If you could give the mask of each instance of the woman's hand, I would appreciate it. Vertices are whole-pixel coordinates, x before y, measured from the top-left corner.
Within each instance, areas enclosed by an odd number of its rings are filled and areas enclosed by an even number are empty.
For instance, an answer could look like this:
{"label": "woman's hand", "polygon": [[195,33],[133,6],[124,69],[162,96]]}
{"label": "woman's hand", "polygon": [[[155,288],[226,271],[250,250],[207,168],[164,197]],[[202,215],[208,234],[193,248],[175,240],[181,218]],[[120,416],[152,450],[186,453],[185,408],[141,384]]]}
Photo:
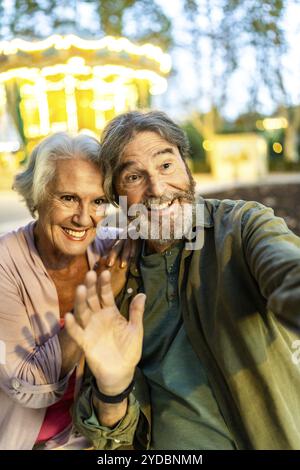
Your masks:
{"label": "woman's hand", "polygon": [[133,377],[135,368],[141,357],[143,336],[143,315],[145,303],[145,294],[136,294],[129,307],[129,322],[121,315],[115,303],[111,283],[111,274],[107,271],[100,273],[100,294],[98,298],[96,273],[93,271],[88,274],[89,290],[85,285],[77,286],[76,304],[77,317],[84,317],[88,320],[84,328],[71,313],[65,315],[65,326],[70,337],[75,341],[85,354],[87,362],[97,382],[100,392],[109,395],[117,395],[127,388]]}
{"label": "woman's hand", "polygon": [[[113,294],[115,298],[121,291],[125,285],[126,281],[127,274],[131,259],[135,256],[136,248],[136,243],[129,238],[126,239],[118,240],[115,242],[107,256],[103,257],[99,260],[98,265],[96,271],[98,275],[105,270],[109,270],[111,274],[111,282],[112,286]],[[100,285],[98,285],[97,291],[100,292]]]}

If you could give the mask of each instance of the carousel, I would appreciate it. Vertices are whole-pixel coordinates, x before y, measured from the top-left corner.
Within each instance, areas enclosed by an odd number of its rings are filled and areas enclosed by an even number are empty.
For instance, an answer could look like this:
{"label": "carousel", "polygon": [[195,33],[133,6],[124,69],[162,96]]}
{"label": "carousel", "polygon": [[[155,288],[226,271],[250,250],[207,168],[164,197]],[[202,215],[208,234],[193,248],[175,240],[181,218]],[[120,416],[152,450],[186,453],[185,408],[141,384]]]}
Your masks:
{"label": "carousel", "polygon": [[167,87],[167,77],[171,67],[170,57],[158,47],[150,44],[137,45],[124,38],[105,37],[98,40],[86,40],[74,35],[63,36],[54,35],[44,40],[38,41],[27,41],[20,39],[0,42],[0,121],[1,125],[0,142],[0,167],[8,163],[10,154],[11,162],[18,164],[41,138],[55,131],[68,131],[74,133],[84,131],[100,135],[105,123],[116,115],[125,111],[143,107],[151,107],[151,96],[163,93]]}

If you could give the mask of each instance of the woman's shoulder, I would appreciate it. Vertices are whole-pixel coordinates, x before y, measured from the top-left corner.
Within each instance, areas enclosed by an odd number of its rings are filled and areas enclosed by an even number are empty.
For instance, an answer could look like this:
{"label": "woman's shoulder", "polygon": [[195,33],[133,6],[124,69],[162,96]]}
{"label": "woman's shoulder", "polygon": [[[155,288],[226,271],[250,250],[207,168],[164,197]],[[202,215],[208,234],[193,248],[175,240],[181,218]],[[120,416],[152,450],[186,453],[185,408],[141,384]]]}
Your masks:
{"label": "woman's shoulder", "polygon": [[30,235],[32,231],[32,227],[34,222],[30,222],[30,223],[15,230],[6,233],[0,236],[0,257],[1,263],[10,262],[21,252],[24,252],[24,249],[28,249],[27,240],[28,236],[30,239]]}

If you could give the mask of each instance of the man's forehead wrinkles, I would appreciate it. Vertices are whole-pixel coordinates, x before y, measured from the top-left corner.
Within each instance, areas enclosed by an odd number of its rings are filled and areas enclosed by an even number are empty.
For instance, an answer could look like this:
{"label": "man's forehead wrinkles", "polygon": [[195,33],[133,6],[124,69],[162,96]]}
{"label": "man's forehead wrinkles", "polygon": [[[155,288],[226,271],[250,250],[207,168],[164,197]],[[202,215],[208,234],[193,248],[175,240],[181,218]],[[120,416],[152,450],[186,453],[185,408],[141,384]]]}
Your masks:
{"label": "man's forehead wrinkles", "polygon": [[150,157],[153,158],[169,153],[170,154],[175,155],[175,149],[171,146],[169,146],[157,148],[157,146],[154,146],[150,149],[145,151],[142,148],[135,152],[129,153],[130,152],[124,154],[123,159],[122,159],[124,164],[127,162],[131,164],[138,163]]}
{"label": "man's forehead wrinkles", "polygon": [[153,154],[153,157],[159,156],[168,153],[174,154],[175,152],[174,153],[174,148],[170,147],[166,147],[166,148],[159,150]]}
{"label": "man's forehead wrinkles", "polygon": [[133,139],[127,143],[123,150],[123,155],[127,154],[128,155],[147,151],[151,152],[155,152],[161,148],[171,148],[175,146],[170,142],[157,135],[152,136],[143,135],[139,134]]}
{"label": "man's forehead wrinkles", "polygon": [[132,160],[127,160],[123,162],[122,162],[119,167],[118,170],[119,173],[121,173],[127,169],[131,167],[137,167],[139,166],[136,161]]}
{"label": "man's forehead wrinkles", "polygon": [[[118,168],[118,173],[121,173],[129,169],[134,168],[141,171],[145,168],[145,164],[147,165],[149,162],[149,158],[144,155],[140,158],[136,158],[135,160],[126,160],[122,162]],[[167,154],[176,155],[170,150],[172,149],[164,149],[164,150],[156,152],[155,154],[150,157],[151,158],[155,159],[157,157],[163,156]],[[129,157],[133,159],[133,156]]]}

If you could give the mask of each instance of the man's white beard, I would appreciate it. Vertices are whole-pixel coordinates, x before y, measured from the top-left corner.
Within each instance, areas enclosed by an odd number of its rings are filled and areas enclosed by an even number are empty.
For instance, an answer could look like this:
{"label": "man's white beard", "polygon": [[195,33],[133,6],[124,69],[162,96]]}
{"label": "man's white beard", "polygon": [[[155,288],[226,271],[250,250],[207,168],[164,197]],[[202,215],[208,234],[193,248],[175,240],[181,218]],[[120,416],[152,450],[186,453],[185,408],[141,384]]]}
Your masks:
{"label": "man's white beard", "polygon": [[156,214],[154,210],[150,212],[150,218],[148,211],[141,211],[138,216],[132,221],[130,225],[135,227],[141,238],[157,243],[159,245],[165,245],[184,238],[191,233],[193,225],[193,217],[195,213],[195,205],[191,203],[184,203],[176,206],[176,213],[162,215]]}

